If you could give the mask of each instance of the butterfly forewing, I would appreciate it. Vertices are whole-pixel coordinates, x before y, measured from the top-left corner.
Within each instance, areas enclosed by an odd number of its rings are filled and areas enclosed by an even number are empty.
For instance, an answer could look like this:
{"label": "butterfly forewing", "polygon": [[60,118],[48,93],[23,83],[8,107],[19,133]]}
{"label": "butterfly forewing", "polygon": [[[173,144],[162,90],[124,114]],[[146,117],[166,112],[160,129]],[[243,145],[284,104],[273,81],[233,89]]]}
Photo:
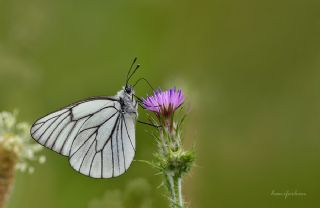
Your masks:
{"label": "butterfly forewing", "polygon": [[106,98],[94,98],[76,103],[67,107],[52,113],[38,120],[32,127],[30,132],[33,138],[41,144],[61,154],[69,157],[69,162],[73,168],[83,174],[96,178],[108,178],[120,175],[128,169],[133,159],[135,151],[135,117],[121,111],[120,103],[117,99],[104,97]]}

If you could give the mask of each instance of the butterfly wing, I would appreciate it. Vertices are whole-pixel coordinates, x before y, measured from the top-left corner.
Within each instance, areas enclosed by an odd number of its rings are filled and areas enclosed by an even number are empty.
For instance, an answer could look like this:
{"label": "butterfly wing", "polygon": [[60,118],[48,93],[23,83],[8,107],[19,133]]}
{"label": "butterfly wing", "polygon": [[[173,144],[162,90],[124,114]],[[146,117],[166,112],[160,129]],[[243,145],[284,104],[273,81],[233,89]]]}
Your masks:
{"label": "butterfly wing", "polygon": [[90,99],[73,104],[46,116],[35,122],[31,129],[31,134],[34,139],[41,144],[61,154],[69,157],[71,166],[76,170],[83,174],[96,178],[106,178],[115,177],[124,173],[132,162],[135,150],[135,118],[130,116],[129,114],[121,113],[121,108],[118,100],[107,97],[99,98]]}
{"label": "butterfly wing", "polygon": [[133,159],[135,151],[135,119],[128,114],[117,113],[107,116],[103,116],[105,119],[96,126],[96,119],[89,120],[86,122],[75,139],[71,147],[70,156],[70,163],[73,168],[83,174],[96,178],[109,178],[118,176],[124,173],[129,167]]}

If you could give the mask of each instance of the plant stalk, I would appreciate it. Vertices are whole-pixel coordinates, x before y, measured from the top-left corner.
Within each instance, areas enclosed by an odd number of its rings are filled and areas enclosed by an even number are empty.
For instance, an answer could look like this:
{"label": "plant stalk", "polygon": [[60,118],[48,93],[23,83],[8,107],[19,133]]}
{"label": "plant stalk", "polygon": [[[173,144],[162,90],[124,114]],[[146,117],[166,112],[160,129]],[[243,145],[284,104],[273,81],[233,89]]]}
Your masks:
{"label": "plant stalk", "polygon": [[182,194],[182,190],[181,177],[179,176],[174,175],[170,174],[166,174],[166,177],[170,194],[170,196],[171,208],[184,208],[183,198]]}
{"label": "plant stalk", "polygon": [[[175,167],[172,169],[163,169],[163,172],[169,194],[170,207],[173,208],[184,208],[182,193],[181,172],[179,171],[179,167]],[[170,161],[168,158],[170,158],[169,154],[177,148],[182,148],[177,143],[177,139],[174,137],[177,137],[176,132],[172,130],[169,134],[169,131],[165,129],[161,129],[160,132],[160,139],[161,143],[160,148],[160,155],[161,153],[163,158],[167,158],[167,161]],[[170,162],[170,166],[171,168],[173,164]]]}
{"label": "plant stalk", "polygon": [[10,152],[5,150],[0,146],[0,208],[4,208],[7,201],[11,192],[11,190],[13,186],[15,173],[16,157],[13,153]]}

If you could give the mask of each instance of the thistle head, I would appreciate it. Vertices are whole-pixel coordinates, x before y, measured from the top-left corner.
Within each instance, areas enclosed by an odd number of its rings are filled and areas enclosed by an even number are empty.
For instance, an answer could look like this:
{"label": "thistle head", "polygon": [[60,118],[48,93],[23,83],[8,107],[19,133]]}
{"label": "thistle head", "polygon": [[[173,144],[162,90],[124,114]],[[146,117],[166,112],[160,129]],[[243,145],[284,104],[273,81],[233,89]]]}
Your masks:
{"label": "thistle head", "polygon": [[165,129],[167,129],[172,133],[174,129],[174,120],[173,122],[174,113],[184,102],[185,98],[183,93],[181,89],[177,90],[175,87],[165,91],[163,91],[160,89],[156,90],[153,95],[142,98],[143,104],[144,107],[148,110],[156,114],[157,117],[161,126],[165,127]]}
{"label": "thistle head", "polygon": [[160,89],[153,92],[155,93],[151,96],[148,96],[144,99],[143,97],[143,104],[146,109],[150,111],[155,112],[158,116],[169,117],[182,105],[185,99],[185,98],[181,89],[177,90],[174,86],[174,88],[164,91]]}

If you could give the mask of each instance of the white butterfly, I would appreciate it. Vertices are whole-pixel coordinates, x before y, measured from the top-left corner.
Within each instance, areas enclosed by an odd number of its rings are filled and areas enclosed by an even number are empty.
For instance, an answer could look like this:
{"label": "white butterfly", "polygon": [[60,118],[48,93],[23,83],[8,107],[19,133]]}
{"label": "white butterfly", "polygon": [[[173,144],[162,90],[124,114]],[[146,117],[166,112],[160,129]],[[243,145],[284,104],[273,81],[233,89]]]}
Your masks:
{"label": "white butterfly", "polygon": [[55,112],[51,113],[36,121],[31,128],[31,135],[36,141],[44,146],[53,150],[56,152],[69,157],[69,161],[72,167],[77,171],[85,175],[95,178],[109,178],[118,176],[124,173],[129,167],[134,158],[135,150],[135,125],[138,115],[137,108],[138,104],[134,97],[134,91],[132,86],[127,83],[139,66],[138,65],[130,76],[131,69],[137,59],[135,59],[132,64],[128,73],[125,87],[114,96],[110,97],[93,97],[70,105]]}

